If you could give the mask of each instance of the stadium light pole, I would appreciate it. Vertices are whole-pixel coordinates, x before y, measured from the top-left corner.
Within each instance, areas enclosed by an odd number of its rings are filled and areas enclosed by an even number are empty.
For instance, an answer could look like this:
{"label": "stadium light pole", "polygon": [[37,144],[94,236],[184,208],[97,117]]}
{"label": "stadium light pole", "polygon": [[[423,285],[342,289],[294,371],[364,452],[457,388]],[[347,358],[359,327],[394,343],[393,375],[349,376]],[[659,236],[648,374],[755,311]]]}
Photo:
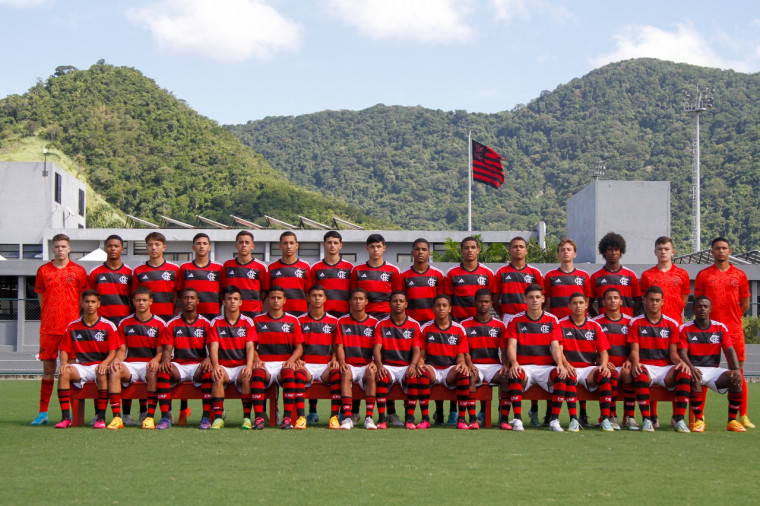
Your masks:
{"label": "stadium light pole", "polygon": [[692,197],[693,211],[692,234],[692,252],[695,253],[701,251],[701,205],[700,182],[700,114],[713,106],[714,101],[713,96],[714,90],[709,88],[701,89],[697,86],[696,92],[689,91],[685,92],[686,98],[684,111],[694,115],[694,129],[692,142],[693,162],[693,180]]}

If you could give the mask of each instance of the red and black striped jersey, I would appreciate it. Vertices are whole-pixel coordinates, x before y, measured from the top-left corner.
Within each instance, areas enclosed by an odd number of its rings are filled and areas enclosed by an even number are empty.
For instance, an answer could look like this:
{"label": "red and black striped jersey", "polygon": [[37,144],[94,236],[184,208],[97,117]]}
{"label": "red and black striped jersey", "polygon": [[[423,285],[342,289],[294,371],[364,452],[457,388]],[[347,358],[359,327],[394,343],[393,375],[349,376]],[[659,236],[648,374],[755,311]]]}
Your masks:
{"label": "red and black striped jersey", "polygon": [[125,317],[130,314],[130,298],[132,291],[132,282],[133,272],[131,268],[123,263],[118,269],[112,269],[105,263],[91,270],[88,276],[87,285],[88,289],[95,289],[100,295],[101,306],[98,310],[99,315],[109,320],[116,325]]}
{"label": "red and black striped jersey", "polygon": [[461,353],[464,354],[469,352],[468,340],[463,327],[459,324],[452,321],[449,327],[445,329],[441,329],[434,320],[422,326],[420,340],[425,349],[425,363],[437,369],[444,369],[457,365],[457,355]]}
{"label": "red and black striped jersey", "polygon": [[171,319],[175,316],[175,304],[176,284],[179,268],[176,264],[166,261],[165,260],[161,266],[154,267],[147,263],[137,266],[133,272],[133,289],[132,294],[139,286],[145,286],[152,291],[153,301],[151,305],[151,313],[167,321]]}
{"label": "red and black striped jersey", "polygon": [[619,289],[623,303],[621,309],[622,313],[632,316],[635,303],[635,300],[641,296],[640,286],[636,274],[631,270],[621,266],[617,271],[612,272],[603,267],[591,275],[591,296],[601,302],[604,296],[604,292],[610,288],[614,288]]}
{"label": "red and black striped jersey", "polygon": [[206,318],[201,315],[197,315],[196,319],[192,322],[186,322],[180,314],[167,322],[161,341],[162,345],[173,346],[173,361],[180,364],[194,364],[199,363],[207,357],[207,341],[210,336],[211,330],[210,322]]}
{"label": "red and black striped jersey", "polygon": [[82,318],[75,320],[68,325],[61,343],[60,349],[67,352],[70,359],[76,359],[79,364],[86,365],[92,365],[101,363],[111,351],[119,348],[118,330],[113,323],[106,319],[99,317],[93,326],[87,326]]}
{"label": "red and black striped jersey", "polygon": [[621,319],[613,320],[603,314],[592,319],[599,324],[604,332],[610,345],[610,349],[608,350],[609,362],[619,368],[628,358],[630,354],[630,346],[627,339],[631,317],[621,313]]}
{"label": "red and black striped jersey", "polygon": [[652,322],[643,314],[632,319],[629,326],[628,343],[639,343],[639,362],[645,365],[666,366],[671,364],[669,349],[670,344],[679,344],[679,328],[676,321],[663,314],[658,322]]}
{"label": "red and black striped jersey", "polygon": [[555,341],[562,345],[562,335],[558,319],[552,314],[545,312],[536,320],[531,319],[526,312],[521,312],[508,321],[506,335],[508,339],[517,339],[517,362],[521,365],[555,365],[551,352],[551,343]]}
{"label": "red and black striped jersey", "polygon": [[558,268],[547,273],[544,277],[544,292],[549,301],[548,309],[552,314],[561,319],[570,315],[571,312],[569,307],[570,297],[573,293],[581,293],[587,298],[591,298],[591,288],[590,277],[585,271],[575,268],[570,272],[565,272]]}
{"label": "red and black striped jersey", "polygon": [[265,362],[285,362],[291,357],[297,345],[303,343],[304,339],[298,319],[290,314],[284,313],[280,318],[274,318],[267,313],[262,313],[253,319],[258,340],[257,350],[260,359]]}
{"label": "red and black striped jersey", "polygon": [[535,284],[543,285],[543,278],[541,272],[527,263],[522,269],[517,269],[509,263],[498,270],[495,276],[494,285],[494,291],[497,295],[497,299],[495,302],[498,306],[502,315],[514,315],[526,310],[525,297],[524,293],[526,288],[531,284]]}
{"label": "red and black striped jersey", "polygon": [[177,292],[180,292],[186,288],[190,288],[194,289],[198,292],[199,302],[196,309],[198,313],[210,320],[214,318],[220,314],[220,298],[222,283],[222,265],[215,262],[209,262],[205,267],[200,267],[193,261],[184,263],[180,266],[176,284]]}
{"label": "red and black striped jersey", "polygon": [[722,323],[711,320],[707,329],[700,329],[693,320],[681,326],[679,334],[680,339],[679,348],[686,349],[691,363],[695,366],[706,367],[720,367],[721,351],[732,347],[732,341],[727,327]]}
{"label": "red and black striped jersey", "polygon": [[386,365],[397,366],[406,366],[410,365],[413,355],[413,347],[420,347],[420,327],[417,321],[407,316],[401,325],[396,325],[391,317],[387,317],[377,323],[372,341],[372,347],[378,344],[382,345],[381,352],[382,363]]}
{"label": "red and black striped jersey", "polygon": [[304,339],[303,354],[301,358],[305,363],[320,364],[326,364],[330,362],[333,352],[333,347],[336,337],[338,319],[326,313],[319,319],[316,319],[308,312],[300,316],[298,319]]}
{"label": "red and black striped jersey", "polygon": [[406,313],[417,322],[426,323],[436,318],[433,309],[433,303],[434,299],[438,294],[443,293],[444,285],[444,274],[435,267],[429,266],[423,273],[418,272],[412,267],[408,268],[401,274],[402,288],[406,294],[408,303]]}
{"label": "red and black striped jersey", "polygon": [[218,316],[211,321],[211,332],[209,336],[209,342],[214,342],[219,343],[218,350],[218,364],[227,367],[245,366],[247,362],[246,351],[246,346],[249,342],[254,343],[257,341],[257,337],[253,321],[251,318],[241,314],[236,322],[229,322],[225,316]]}
{"label": "red and black striped jersey", "polygon": [[476,314],[475,299],[475,293],[481,289],[487,289],[492,293],[496,293],[495,278],[492,270],[482,264],[478,264],[476,268],[471,271],[466,269],[461,264],[448,270],[445,276],[444,288],[443,292],[452,298],[452,315],[456,320],[460,321],[475,315]]}
{"label": "red and black striped jersey", "polygon": [[390,295],[393,291],[402,290],[401,274],[396,266],[385,261],[383,264],[377,267],[373,267],[366,263],[355,266],[351,274],[351,289],[358,288],[362,288],[367,291],[368,301],[365,311],[374,317],[384,317],[390,313]]}
{"label": "red and black striped jersey", "polygon": [[291,264],[286,264],[280,259],[270,264],[269,269],[269,273],[270,287],[277,285],[284,289],[286,300],[284,308],[285,311],[296,317],[302,314],[308,310],[308,302],[306,296],[306,292],[310,267],[308,263],[300,259]]}
{"label": "red and black striped jersey", "polygon": [[240,289],[242,301],[240,311],[249,316],[258,314],[263,311],[263,294],[269,287],[268,271],[266,265],[258,259],[253,258],[249,263],[242,264],[236,259],[227,260],[223,265],[222,289],[228,286],[234,286]]}
{"label": "red and black striped jersey", "polygon": [[568,363],[574,367],[585,367],[602,364],[598,359],[599,353],[610,349],[610,345],[602,328],[595,320],[585,319],[582,325],[576,325],[570,317],[566,317],[560,320],[560,325],[563,338],[563,347],[564,355]]}
{"label": "red and black striped jersey", "polygon": [[364,320],[360,321],[355,319],[349,314],[342,317],[338,320],[335,344],[343,345],[346,363],[355,366],[362,366],[367,364],[372,361],[373,355],[372,341],[374,334],[374,330],[378,322],[376,318],[368,315]]}
{"label": "red and black striped jersey", "polygon": [[146,321],[140,321],[134,313],[121,321],[118,328],[118,333],[120,342],[120,346],[127,345],[125,362],[148,362],[156,356],[162,332],[167,324],[161,319],[153,315]]}
{"label": "red and black striped jersey", "polygon": [[311,268],[308,281],[308,286],[319,285],[325,288],[326,296],[327,299],[324,305],[324,310],[334,316],[339,317],[349,312],[349,300],[351,284],[351,272],[354,268],[353,264],[341,258],[339,262],[333,265],[329,264],[324,259],[314,264]]}
{"label": "red and black striped jersey", "polygon": [[502,321],[491,317],[487,322],[481,322],[474,317],[471,317],[461,322],[467,336],[471,361],[475,364],[502,364],[499,352],[502,345],[506,343],[506,327]]}

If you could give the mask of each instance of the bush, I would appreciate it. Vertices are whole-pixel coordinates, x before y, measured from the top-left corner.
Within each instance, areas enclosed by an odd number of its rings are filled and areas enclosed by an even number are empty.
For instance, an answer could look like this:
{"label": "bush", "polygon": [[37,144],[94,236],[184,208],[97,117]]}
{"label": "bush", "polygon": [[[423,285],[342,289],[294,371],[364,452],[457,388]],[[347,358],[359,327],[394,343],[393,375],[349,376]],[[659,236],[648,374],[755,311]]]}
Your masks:
{"label": "bush", "polygon": [[749,344],[760,344],[760,317],[744,316],[742,319],[745,337],[745,342]]}

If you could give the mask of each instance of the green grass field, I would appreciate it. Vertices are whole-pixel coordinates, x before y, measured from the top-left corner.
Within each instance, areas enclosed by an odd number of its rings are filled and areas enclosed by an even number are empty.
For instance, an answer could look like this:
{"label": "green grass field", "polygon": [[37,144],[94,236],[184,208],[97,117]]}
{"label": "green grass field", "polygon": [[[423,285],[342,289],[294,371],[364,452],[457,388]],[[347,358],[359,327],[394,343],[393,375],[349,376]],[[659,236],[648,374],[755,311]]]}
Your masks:
{"label": "green grass field", "polygon": [[[305,431],[242,431],[237,429],[242,413],[239,400],[227,402],[227,427],[221,431],[200,431],[195,427],[174,427],[168,431],[144,431],[136,427],[113,431],[73,428],[64,431],[27,425],[37,411],[38,381],[0,381],[0,451],[4,468],[0,476],[0,504],[184,502],[189,504],[229,502],[294,502],[311,504],[416,503],[578,503],[627,502],[670,503],[753,502],[760,473],[757,455],[760,444],[760,428],[742,434],[725,432],[726,399],[711,392],[707,404],[707,432],[700,434],[677,434],[668,427],[649,434],[622,431],[610,434],[592,428],[579,433],[552,433],[545,429],[528,429],[523,433],[502,432],[496,429],[465,432],[444,426],[416,432],[395,428],[384,431],[329,431],[326,427],[330,402],[320,401],[320,424]],[[750,384],[750,415],[760,406],[760,384]],[[61,419],[55,394],[50,409],[52,423]],[[199,421],[200,401],[191,401],[194,425]],[[660,417],[664,422],[670,418],[670,405],[660,405]],[[589,403],[590,415],[597,416],[597,406]],[[93,406],[88,401],[88,420]]]}

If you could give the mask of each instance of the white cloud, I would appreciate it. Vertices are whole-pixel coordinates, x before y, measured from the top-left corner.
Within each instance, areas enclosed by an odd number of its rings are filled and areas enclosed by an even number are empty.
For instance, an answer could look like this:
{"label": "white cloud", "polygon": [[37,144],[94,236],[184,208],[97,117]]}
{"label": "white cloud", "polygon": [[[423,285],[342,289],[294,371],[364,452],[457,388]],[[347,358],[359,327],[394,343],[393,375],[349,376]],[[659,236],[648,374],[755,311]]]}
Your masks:
{"label": "white cloud", "polygon": [[561,23],[569,21],[576,21],[577,17],[569,10],[563,6],[546,0],[490,0],[492,5],[496,12],[496,18],[508,23],[515,19],[530,19],[533,14],[539,15],[550,18],[554,21]]}
{"label": "white cloud", "polygon": [[724,59],[715,52],[708,42],[696,29],[691,23],[676,23],[674,31],[668,31],[649,25],[642,26],[634,25],[624,27],[614,38],[616,47],[614,51],[592,59],[593,66],[601,66],[609,63],[633,58],[648,57],[677,62],[724,69],[729,68],[743,72],[750,71],[752,57],[736,60]]}
{"label": "white cloud", "polygon": [[150,30],[159,47],[177,53],[199,53],[213,60],[224,62],[236,62],[252,58],[269,59],[276,51],[297,49],[300,42],[300,26],[282,15],[272,7],[259,0],[164,0],[147,7],[128,10],[127,15],[131,21]]}
{"label": "white cloud", "polygon": [[466,23],[465,18],[469,10],[469,2],[462,0],[330,0],[329,6],[337,17],[354,26],[365,36],[377,40],[384,39],[407,40],[432,44],[440,43],[463,42],[470,40],[474,34],[472,28]]}
{"label": "white cloud", "polygon": [[46,0],[0,0],[0,6],[7,6],[19,8],[33,8],[44,4]]}

